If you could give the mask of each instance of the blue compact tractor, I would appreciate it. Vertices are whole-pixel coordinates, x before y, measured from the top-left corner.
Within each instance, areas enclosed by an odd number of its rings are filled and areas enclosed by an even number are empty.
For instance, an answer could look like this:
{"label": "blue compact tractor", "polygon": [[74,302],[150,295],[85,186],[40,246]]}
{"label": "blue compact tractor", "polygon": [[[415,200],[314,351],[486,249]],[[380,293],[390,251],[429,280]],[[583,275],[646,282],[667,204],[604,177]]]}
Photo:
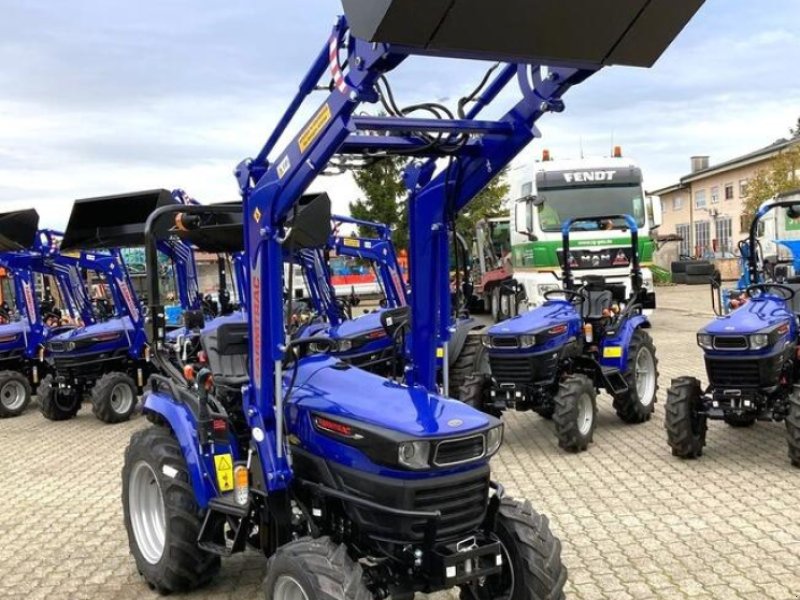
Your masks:
{"label": "blue compact tractor", "polygon": [[[563,226],[563,248],[562,252],[564,289],[550,291],[545,296],[546,304],[490,328],[483,338],[490,364],[490,374],[475,374],[465,386],[460,397],[467,403],[497,415],[506,409],[532,410],[544,417],[553,420],[560,447],[575,452],[586,450],[593,439],[597,413],[596,396],[598,390],[605,390],[613,399],[613,405],[619,417],[627,423],[643,423],[651,418],[656,400],[658,371],[655,346],[647,330],[651,326],[643,311],[655,307],[655,295],[643,288],[638,252],[638,231],[635,218],[626,215],[566,221]],[[627,253],[620,252],[620,259],[631,266],[631,290],[628,294],[625,284],[608,284],[603,277],[585,276],[579,286],[574,281],[570,244],[570,230],[578,224],[629,229],[631,237],[631,248]]]}
{"label": "blue compact tractor", "polygon": [[[536,137],[535,124],[544,113],[563,110],[563,94],[608,63],[651,65],[703,2],[654,3],[643,0],[599,6],[596,2],[514,2],[505,13],[490,3],[344,0],[347,17],[339,17],[289,107],[262,150],[235,169],[244,204],[243,226],[249,295],[247,323],[219,327],[202,341],[209,360],[190,380],[169,368],[151,378],[143,409],[152,426],[134,433],[126,450],[122,476],[122,505],[131,553],[146,583],[161,593],[187,591],[213,579],[223,558],[252,548],[268,557],[262,597],[268,600],[411,600],[416,594],[456,589],[464,600],[563,600],[567,573],[547,520],[526,501],[515,501],[492,476],[490,461],[502,445],[503,425],[494,417],[439,394],[437,378],[454,325],[448,252],[456,215]],[[321,173],[353,156],[375,160],[390,154],[412,158],[405,172],[409,210],[411,303],[407,314],[386,312],[382,325],[406,341],[402,379],[393,381],[350,365],[325,350],[335,344],[327,337],[291,338],[285,304],[285,253],[326,246],[330,233],[330,210],[313,210],[303,194]],[[402,108],[395,105],[387,76],[413,54],[512,60],[491,68],[480,86],[467,94],[453,111],[436,104]],[[148,222],[148,263],[153,265],[159,236],[182,236],[172,225],[178,207],[157,209]],[[161,362],[163,308],[151,306],[153,361]],[[291,134],[288,128],[312,94],[321,98],[307,122]],[[387,116],[371,116],[363,110],[381,99]],[[184,212],[221,214],[226,208],[185,207]],[[495,102],[507,104],[486,118],[482,110]],[[608,357],[626,360],[622,346]],[[160,295],[155,288],[147,296],[156,304]],[[596,30],[600,21],[616,25]]]}
{"label": "blue compact tractor", "polygon": [[733,427],[751,427],[758,421],[784,421],[786,426],[790,460],[794,466],[800,467],[800,395],[797,390],[798,378],[798,318],[800,312],[800,280],[790,279],[783,284],[769,281],[759,259],[757,234],[759,221],[772,211],[784,207],[792,218],[800,214],[798,200],[787,199],[800,195],[799,191],[782,195],[761,207],[753,220],[748,241],[748,285],[736,309],[718,317],[697,333],[697,343],[703,351],[709,385],[705,389],[697,378],[688,376],[674,379],[668,391],[665,424],[669,445],[674,456],[687,459],[700,458],[706,443],[708,420],[721,420]]}

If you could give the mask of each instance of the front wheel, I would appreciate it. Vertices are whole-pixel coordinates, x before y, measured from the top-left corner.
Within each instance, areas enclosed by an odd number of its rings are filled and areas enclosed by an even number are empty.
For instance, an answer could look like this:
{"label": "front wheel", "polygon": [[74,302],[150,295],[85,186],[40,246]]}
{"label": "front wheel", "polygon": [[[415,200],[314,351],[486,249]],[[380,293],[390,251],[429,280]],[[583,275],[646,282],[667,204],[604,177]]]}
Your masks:
{"label": "front wheel", "polygon": [[138,569],[150,587],[162,593],[181,592],[194,589],[210,581],[219,569],[221,559],[200,549],[196,543],[204,518],[195,500],[187,465],[178,442],[166,428],[154,426],[134,433],[126,450],[122,476],[122,504],[129,545]]}
{"label": "front wheel", "polygon": [[42,415],[49,420],[54,421],[61,421],[68,420],[76,416],[80,409],[82,400],[81,395],[74,390],[65,391],[60,389],[54,383],[52,375],[49,375],[42,380],[37,389],[37,394]]}
{"label": "front wheel", "polygon": [[521,503],[509,498],[503,498],[497,517],[495,532],[503,548],[504,556],[504,570],[498,575],[486,578],[483,582],[461,587],[460,600],[561,600],[565,597],[563,589],[567,579],[567,570],[561,559],[561,542],[551,532],[547,517],[537,513],[528,501]]}
{"label": "front wheel", "polygon": [[702,392],[700,383],[696,378],[688,377],[681,377],[673,380],[667,393],[665,425],[669,444],[673,455],[685,459],[693,459],[702,456],[703,448],[706,444],[707,416],[699,414]]}
{"label": "front wheel", "polygon": [[266,600],[372,600],[374,597],[365,585],[362,567],[350,558],[346,546],[336,544],[328,537],[314,539],[301,539],[282,546],[270,559],[267,566],[267,573],[263,586]]}
{"label": "front wheel", "polygon": [[111,424],[129,420],[136,406],[138,398],[138,389],[133,379],[123,372],[106,373],[96,382],[91,394],[91,400],[95,416],[103,422]]}
{"label": "front wheel", "polygon": [[796,467],[800,467],[800,395],[796,394],[792,394],[789,399],[790,404],[789,408],[789,412],[786,419],[786,424],[788,447],[788,454],[792,465]]}
{"label": "front wheel", "polygon": [[4,371],[0,373],[0,418],[6,418],[18,416],[24,412],[30,402],[32,395],[32,390],[31,385],[27,377],[18,372],[12,371]]}
{"label": "front wheel", "polygon": [[629,391],[614,398],[613,405],[620,419],[624,422],[634,424],[643,423],[649,420],[654,411],[658,386],[658,365],[655,346],[651,337],[647,332],[638,328],[634,333],[628,349],[628,356],[627,369],[624,375]]}
{"label": "front wheel", "polygon": [[586,375],[569,375],[560,383],[558,392],[555,398],[555,409],[553,417],[560,448],[570,452],[581,452],[587,450],[593,439],[597,416],[596,391],[593,383]]}
{"label": "front wheel", "polygon": [[491,383],[491,376],[484,374],[476,373],[466,377],[460,390],[459,397],[460,401],[484,413],[497,417],[501,416],[501,412],[495,408],[487,406],[486,400],[487,392]]}

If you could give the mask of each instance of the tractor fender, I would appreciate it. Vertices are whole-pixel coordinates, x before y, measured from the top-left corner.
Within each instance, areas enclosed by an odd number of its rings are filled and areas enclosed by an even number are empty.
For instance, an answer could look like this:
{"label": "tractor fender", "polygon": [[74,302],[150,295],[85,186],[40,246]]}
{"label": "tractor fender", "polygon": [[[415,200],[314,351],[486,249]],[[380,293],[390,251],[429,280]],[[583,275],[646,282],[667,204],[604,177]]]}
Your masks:
{"label": "tractor fender", "polygon": [[637,315],[626,320],[611,334],[605,336],[600,344],[600,363],[602,367],[612,367],[617,368],[621,373],[626,370],[628,362],[628,351],[633,335],[637,329],[647,329],[651,328],[651,324],[645,315]]}
{"label": "tractor fender", "polygon": [[177,400],[165,393],[159,392],[149,392],[146,396],[144,402],[144,413],[159,416],[168,424],[180,446],[187,465],[196,501],[201,508],[207,508],[209,500],[217,495],[212,483],[214,472],[209,472],[199,452],[199,444],[197,419],[188,405]]}
{"label": "tractor fender", "polygon": [[453,332],[448,343],[448,363],[450,367],[455,363],[464,347],[470,332],[483,326],[482,324],[473,318],[469,317],[468,318],[458,319],[455,326],[455,332]]}

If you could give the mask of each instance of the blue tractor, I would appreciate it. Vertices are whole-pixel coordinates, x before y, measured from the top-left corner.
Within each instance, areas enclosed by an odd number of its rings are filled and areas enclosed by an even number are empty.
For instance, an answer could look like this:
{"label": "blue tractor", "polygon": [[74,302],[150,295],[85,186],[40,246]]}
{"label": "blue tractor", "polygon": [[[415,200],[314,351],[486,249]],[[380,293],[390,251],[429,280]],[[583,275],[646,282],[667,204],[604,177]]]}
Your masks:
{"label": "blue tractor", "polygon": [[[573,452],[586,451],[593,438],[597,412],[596,399],[597,391],[604,390],[613,397],[613,405],[619,417],[627,423],[642,423],[650,419],[654,409],[658,384],[656,349],[647,330],[651,326],[643,310],[655,308],[655,296],[643,287],[638,252],[638,230],[636,220],[627,214],[566,221],[563,226],[563,288],[547,292],[544,305],[490,328],[483,338],[491,372],[472,376],[465,386],[461,398],[467,403],[496,415],[508,409],[531,410],[553,421],[560,448]],[[594,228],[626,228],[631,234],[631,246],[628,252],[619,251],[618,264],[631,265],[631,291],[629,296],[624,284],[609,284],[600,276],[585,276],[579,285],[575,283],[573,269],[578,265],[573,261],[569,232],[579,225]]]}
{"label": "blue tractor", "polygon": [[46,345],[51,337],[81,324],[93,322],[93,313],[77,269],[77,260],[58,254],[61,234],[37,229],[39,217],[34,209],[0,214],[0,266],[5,270],[6,278],[13,286],[13,304],[0,307],[0,418],[13,417],[22,414],[30,402],[33,389],[48,372],[48,366],[44,360]]}
{"label": "blue tractor", "polygon": [[800,467],[800,396],[797,391],[798,375],[798,316],[800,312],[800,283],[795,279],[780,283],[770,281],[759,259],[757,234],[759,222],[773,210],[785,208],[793,219],[800,215],[799,190],[780,195],[760,208],[753,221],[746,246],[748,250],[747,278],[750,282],[738,307],[727,314],[721,314],[697,333],[697,343],[703,351],[709,385],[705,389],[697,378],[688,376],[673,379],[667,395],[665,426],[669,445],[674,456],[686,459],[702,457],[709,420],[721,420],[733,427],[751,427],[758,421],[782,421],[786,424],[789,457],[793,466]]}
{"label": "blue tractor", "polygon": [[[421,6],[402,1],[345,0],[346,17],[339,18],[287,111],[261,151],[235,169],[244,201],[245,256],[250,294],[247,326],[220,328],[205,341],[210,365],[198,372],[192,385],[181,376],[153,376],[143,409],[153,426],[133,433],[122,470],[122,504],[131,553],[146,583],[162,593],[191,589],[210,581],[223,558],[252,547],[269,557],[262,597],[271,600],[410,600],[418,592],[429,593],[456,588],[464,599],[562,599],[567,573],[547,520],[528,503],[513,500],[491,476],[490,461],[502,444],[503,426],[496,418],[438,394],[437,374],[453,324],[448,248],[455,216],[536,136],[535,122],[545,113],[563,109],[562,95],[607,63],[652,64],[702,3],[631,2],[623,6],[581,2],[584,19],[574,20],[575,5],[525,1],[506,12],[461,1]],[[411,307],[407,319],[385,314],[385,327],[406,332],[404,380],[392,381],[348,364],[323,351],[330,338],[291,339],[287,332],[283,262],[287,251],[325,246],[331,226],[308,212],[303,193],[330,164],[354,155],[373,159],[388,153],[417,158],[405,170],[409,195]],[[481,86],[459,103],[460,116],[427,106],[437,118],[417,118],[410,107],[394,111],[386,76],[413,54],[516,60],[493,68]],[[319,90],[324,98],[310,120],[291,136],[287,129],[309,96]],[[165,207],[151,215],[148,229],[155,233],[174,220],[175,207]],[[511,102],[496,120],[480,119],[483,109],[501,98]],[[383,99],[388,116],[365,116],[362,106]],[[152,324],[153,360],[160,361],[159,323]],[[146,246],[152,263],[157,245],[153,235]],[[240,399],[223,404],[218,397],[238,394]],[[594,24],[612,21],[618,27],[595,29]],[[520,92],[502,93],[514,81]],[[186,207],[189,213],[211,208]]]}

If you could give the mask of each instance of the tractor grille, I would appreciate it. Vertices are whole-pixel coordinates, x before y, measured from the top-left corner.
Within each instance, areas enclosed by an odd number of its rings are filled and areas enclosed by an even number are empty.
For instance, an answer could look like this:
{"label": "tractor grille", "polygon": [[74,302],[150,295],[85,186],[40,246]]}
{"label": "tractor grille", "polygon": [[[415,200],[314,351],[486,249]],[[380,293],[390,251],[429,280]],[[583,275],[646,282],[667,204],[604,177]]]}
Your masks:
{"label": "tractor grille", "polygon": [[[416,490],[414,498],[414,510],[425,511],[439,511],[441,515],[437,537],[441,539],[460,532],[473,530],[483,519],[488,500],[489,484],[488,476],[481,477],[453,485]],[[419,533],[424,533],[424,525],[418,525]]]}
{"label": "tractor grille", "polygon": [[715,336],[713,340],[714,348],[720,350],[742,350],[748,348],[748,342],[746,336]]}
{"label": "tractor grille", "polygon": [[779,354],[774,356],[757,359],[737,360],[712,357],[706,357],[706,365],[709,381],[713,387],[742,388],[764,388],[776,386],[779,381],[783,363],[783,355]]}
{"label": "tractor grille", "polygon": [[48,345],[49,350],[52,352],[59,353],[67,351],[67,345],[65,342],[57,341],[51,341]]}
{"label": "tractor grille", "polygon": [[530,385],[548,383],[554,380],[558,359],[558,355],[554,353],[549,353],[545,355],[490,355],[490,361],[492,376],[500,383],[512,383],[518,385]]}
{"label": "tractor grille", "polygon": [[492,347],[497,348],[517,348],[519,344],[518,338],[511,336],[492,336],[490,338]]}
{"label": "tractor grille", "polygon": [[436,449],[434,460],[434,464],[440,467],[459,464],[464,462],[482,457],[485,452],[485,443],[483,435],[472,436],[472,437],[454,440],[446,440],[439,443]]}

